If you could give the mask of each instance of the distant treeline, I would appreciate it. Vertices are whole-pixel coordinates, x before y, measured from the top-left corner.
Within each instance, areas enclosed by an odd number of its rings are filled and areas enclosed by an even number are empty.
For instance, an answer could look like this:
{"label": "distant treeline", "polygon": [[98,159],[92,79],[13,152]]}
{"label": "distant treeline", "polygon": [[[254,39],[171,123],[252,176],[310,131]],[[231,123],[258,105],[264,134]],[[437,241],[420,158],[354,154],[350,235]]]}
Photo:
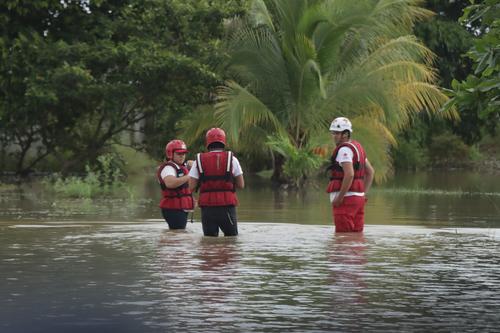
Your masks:
{"label": "distant treeline", "polygon": [[476,145],[487,136],[495,137],[499,121],[499,0],[476,1],[473,6],[466,0],[390,1],[357,0],[352,2],[264,0],[76,0],[72,1],[50,0],[29,1],[4,0],[0,4],[0,171],[26,175],[34,171],[79,172],[98,161],[98,157],[110,153],[116,144],[129,145],[161,160],[166,142],[176,136],[185,139],[195,151],[203,148],[203,133],[210,126],[221,126],[227,131],[231,148],[235,150],[248,170],[273,169],[275,180],[300,183],[318,169],[331,145],[327,130],[329,121],[340,114],[352,118],[360,138],[366,141],[382,178],[391,170],[391,159],[398,168],[420,168],[456,159],[462,162],[480,153]]}

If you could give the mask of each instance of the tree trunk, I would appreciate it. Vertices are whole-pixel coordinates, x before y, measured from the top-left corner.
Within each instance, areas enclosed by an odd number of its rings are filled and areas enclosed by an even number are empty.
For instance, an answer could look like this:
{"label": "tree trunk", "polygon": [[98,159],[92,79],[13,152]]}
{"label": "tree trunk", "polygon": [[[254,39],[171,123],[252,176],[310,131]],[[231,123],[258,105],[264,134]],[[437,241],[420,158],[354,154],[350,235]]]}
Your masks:
{"label": "tree trunk", "polygon": [[285,162],[285,158],[282,155],[278,154],[274,154],[273,157],[273,174],[271,178],[272,181],[279,184],[283,184],[289,182],[283,172],[283,167]]}

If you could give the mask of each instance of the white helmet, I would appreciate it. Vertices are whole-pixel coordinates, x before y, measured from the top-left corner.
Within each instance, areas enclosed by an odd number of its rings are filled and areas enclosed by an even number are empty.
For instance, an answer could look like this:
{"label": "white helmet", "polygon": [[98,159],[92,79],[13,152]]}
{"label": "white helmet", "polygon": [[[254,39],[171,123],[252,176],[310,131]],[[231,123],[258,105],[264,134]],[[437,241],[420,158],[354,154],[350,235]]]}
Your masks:
{"label": "white helmet", "polygon": [[338,132],[342,132],[345,130],[347,130],[352,133],[352,125],[349,119],[344,117],[338,117],[333,120],[330,126],[329,130],[332,131]]}

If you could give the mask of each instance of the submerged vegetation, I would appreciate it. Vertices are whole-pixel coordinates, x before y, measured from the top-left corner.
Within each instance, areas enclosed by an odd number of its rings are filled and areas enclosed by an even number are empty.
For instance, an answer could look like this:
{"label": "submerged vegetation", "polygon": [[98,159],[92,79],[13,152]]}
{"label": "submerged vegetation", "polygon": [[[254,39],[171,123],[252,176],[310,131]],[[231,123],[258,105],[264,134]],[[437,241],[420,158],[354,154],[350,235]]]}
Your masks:
{"label": "submerged vegetation", "polygon": [[92,198],[111,194],[115,195],[132,194],[128,186],[125,182],[126,177],[123,171],[123,161],[112,154],[108,154],[97,157],[98,166],[93,168],[87,164],[85,167],[85,172],[84,176],[77,176],[63,177],[59,174],[53,175],[43,183],[51,188],[58,194],[64,196],[82,198]]}

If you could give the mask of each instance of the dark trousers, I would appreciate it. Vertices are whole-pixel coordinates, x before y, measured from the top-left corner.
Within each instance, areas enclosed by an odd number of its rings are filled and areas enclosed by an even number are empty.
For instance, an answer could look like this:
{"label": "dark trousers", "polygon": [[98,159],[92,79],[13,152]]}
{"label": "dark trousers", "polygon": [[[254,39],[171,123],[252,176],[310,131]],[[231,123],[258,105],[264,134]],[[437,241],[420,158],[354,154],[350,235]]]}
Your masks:
{"label": "dark trousers", "polygon": [[201,207],[201,215],[203,230],[205,236],[213,236],[217,237],[219,233],[219,227],[225,235],[223,236],[234,236],[238,235],[237,223],[236,210],[235,206],[217,206],[213,207]]}
{"label": "dark trousers", "polygon": [[186,228],[188,213],[183,210],[169,209],[163,209],[162,207],[161,211],[164,218],[169,226],[169,229],[184,229]]}

